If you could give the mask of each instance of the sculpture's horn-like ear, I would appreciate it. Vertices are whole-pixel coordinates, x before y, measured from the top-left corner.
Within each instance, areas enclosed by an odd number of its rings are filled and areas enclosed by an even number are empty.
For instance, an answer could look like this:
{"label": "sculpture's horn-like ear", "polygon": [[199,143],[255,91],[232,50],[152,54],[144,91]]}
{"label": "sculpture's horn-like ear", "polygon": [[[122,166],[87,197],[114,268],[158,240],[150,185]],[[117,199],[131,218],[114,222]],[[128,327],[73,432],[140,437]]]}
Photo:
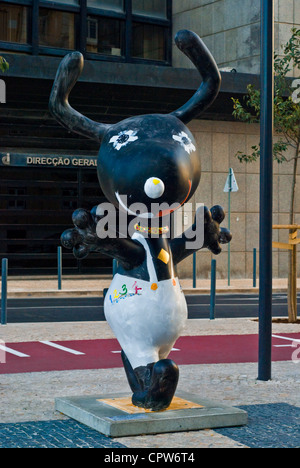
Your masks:
{"label": "sculpture's horn-like ear", "polygon": [[49,100],[49,109],[58,122],[73,132],[77,133],[100,142],[106,130],[111,126],[104,124],[98,123],[89,119],[78,112],[71,107],[68,101],[69,94],[77,81],[83,69],[84,61],[82,54],[79,52],[72,52],[64,57],[58,69]]}
{"label": "sculpture's horn-like ear", "polygon": [[189,122],[210,106],[216,98],[219,92],[221,84],[221,76],[216,63],[212,55],[198,35],[188,30],[181,30],[176,34],[175,41],[177,46],[193,63],[201,74],[203,81],[200,87],[189,101],[177,110],[171,113],[181,120],[185,124]]}

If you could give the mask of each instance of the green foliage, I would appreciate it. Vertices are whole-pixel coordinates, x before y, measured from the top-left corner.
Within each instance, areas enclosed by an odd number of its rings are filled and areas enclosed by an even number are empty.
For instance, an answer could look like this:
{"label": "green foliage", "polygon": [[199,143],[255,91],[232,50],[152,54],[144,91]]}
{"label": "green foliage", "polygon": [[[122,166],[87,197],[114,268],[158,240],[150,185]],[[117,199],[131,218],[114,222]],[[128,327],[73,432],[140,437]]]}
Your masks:
{"label": "green foliage", "polygon": [[9,69],[9,65],[7,61],[1,56],[0,57],[0,70],[3,72],[5,72]]}
{"label": "green foliage", "polygon": [[[300,103],[298,103],[292,98],[294,91],[293,84],[294,80],[290,78],[291,72],[295,69],[300,70],[300,30],[293,29],[291,38],[283,48],[283,52],[282,56],[274,55],[274,129],[279,137],[273,144],[273,158],[279,163],[288,162],[293,161],[293,174],[291,192],[289,224],[295,224],[295,210],[297,175],[297,169],[300,152]],[[256,123],[260,122],[260,91],[249,85],[243,104],[237,99],[233,99],[233,114],[236,119],[243,122]],[[292,280],[294,273],[294,266],[292,253],[290,251],[288,286],[288,308],[289,322],[293,322],[297,321],[297,312],[292,305],[296,301],[295,296],[296,289],[292,285]],[[260,155],[260,145],[252,146],[250,154],[245,154],[241,151],[237,152],[236,157],[242,162],[250,163],[257,160]],[[286,155],[289,148],[290,150],[288,160]]]}
{"label": "green foliage", "polygon": [[[300,29],[292,29],[292,35],[289,41],[283,48],[283,56],[274,55],[274,71],[275,75],[274,92],[274,129],[280,137],[278,141],[274,143],[273,150],[274,159],[279,163],[281,163],[288,160],[285,154],[288,148],[291,147],[295,149],[295,155],[292,159],[299,158],[300,132],[300,104],[293,102],[292,98],[293,90],[292,85],[293,79],[289,78],[290,72],[295,68],[300,71]],[[260,120],[260,90],[256,89],[251,84],[247,88],[247,94],[244,98],[243,104],[237,99],[232,98],[233,104],[233,116],[240,121],[250,123],[258,123]],[[257,160],[260,154],[259,146],[252,146],[252,154],[244,154],[240,151],[235,156],[242,162],[250,163]]]}

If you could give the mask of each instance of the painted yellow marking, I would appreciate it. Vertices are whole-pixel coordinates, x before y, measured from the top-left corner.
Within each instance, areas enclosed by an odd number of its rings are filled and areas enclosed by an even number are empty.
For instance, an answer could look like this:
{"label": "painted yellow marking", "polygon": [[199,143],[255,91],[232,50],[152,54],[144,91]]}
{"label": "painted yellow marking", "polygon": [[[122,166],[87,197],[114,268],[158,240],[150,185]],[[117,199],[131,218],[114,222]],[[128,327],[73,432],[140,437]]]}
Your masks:
{"label": "painted yellow marking", "polygon": [[[130,414],[145,413],[153,412],[149,409],[146,409],[137,407],[132,404],[131,397],[121,397],[123,398],[98,399],[97,401],[101,402]],[[188,401],[178,397],[174,397],[169,407],[165,411],[188,409],[202,408],[204,407],[196,403]]]}
{"label": "painted yellow marking", "polygon": [[160,182],[160,180],[158,179],[153,179],[153,183],[156,185],[158,185]]}
{"label": "painted yellow marking", "polygon": [[161,249],[160,254],[159,252],[158,259],[159,259],[166,264],[169,262],[170,256],[168,252],[163,249]]}

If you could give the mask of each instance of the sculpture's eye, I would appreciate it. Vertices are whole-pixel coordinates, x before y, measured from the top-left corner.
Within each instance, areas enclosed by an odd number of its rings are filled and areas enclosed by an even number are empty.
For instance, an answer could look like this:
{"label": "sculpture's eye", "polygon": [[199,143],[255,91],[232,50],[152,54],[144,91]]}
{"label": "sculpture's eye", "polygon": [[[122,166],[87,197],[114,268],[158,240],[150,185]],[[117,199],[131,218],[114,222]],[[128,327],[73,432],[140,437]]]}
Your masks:
{"label": "sculpture's eye", "polygon": [[196,149],[194,145],[189,137],[185,132],[182,132],[178,134],[180,135],[173,135],[173,138],[174,140],[179,142],[189,154],[193,151],[196,151]]}
{"label": "sculpture's eye", "polygon": [[109,143],[112,143],[114,148],[119,151],[122,147],[126,146],[129,143],[137,140],[138,138],[136,135],[138,131],[128,130],[127,131],[123,131],[119,133],[120,134],[114,136],[110,139]]}

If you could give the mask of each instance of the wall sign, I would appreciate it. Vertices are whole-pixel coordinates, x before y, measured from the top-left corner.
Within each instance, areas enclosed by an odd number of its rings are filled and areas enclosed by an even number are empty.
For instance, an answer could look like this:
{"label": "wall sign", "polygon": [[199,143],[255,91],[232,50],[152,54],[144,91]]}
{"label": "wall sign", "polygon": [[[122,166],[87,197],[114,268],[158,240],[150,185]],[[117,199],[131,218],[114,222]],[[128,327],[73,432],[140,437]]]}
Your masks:
{"label": "wall sign", "polygon": [[0,166],[25,167],[63,167],[76,168],[80,167],[91,168],[97,167],[97,158],[93,157],[83,156],[53,155],[24,154],[16,153],[0,153]]}

